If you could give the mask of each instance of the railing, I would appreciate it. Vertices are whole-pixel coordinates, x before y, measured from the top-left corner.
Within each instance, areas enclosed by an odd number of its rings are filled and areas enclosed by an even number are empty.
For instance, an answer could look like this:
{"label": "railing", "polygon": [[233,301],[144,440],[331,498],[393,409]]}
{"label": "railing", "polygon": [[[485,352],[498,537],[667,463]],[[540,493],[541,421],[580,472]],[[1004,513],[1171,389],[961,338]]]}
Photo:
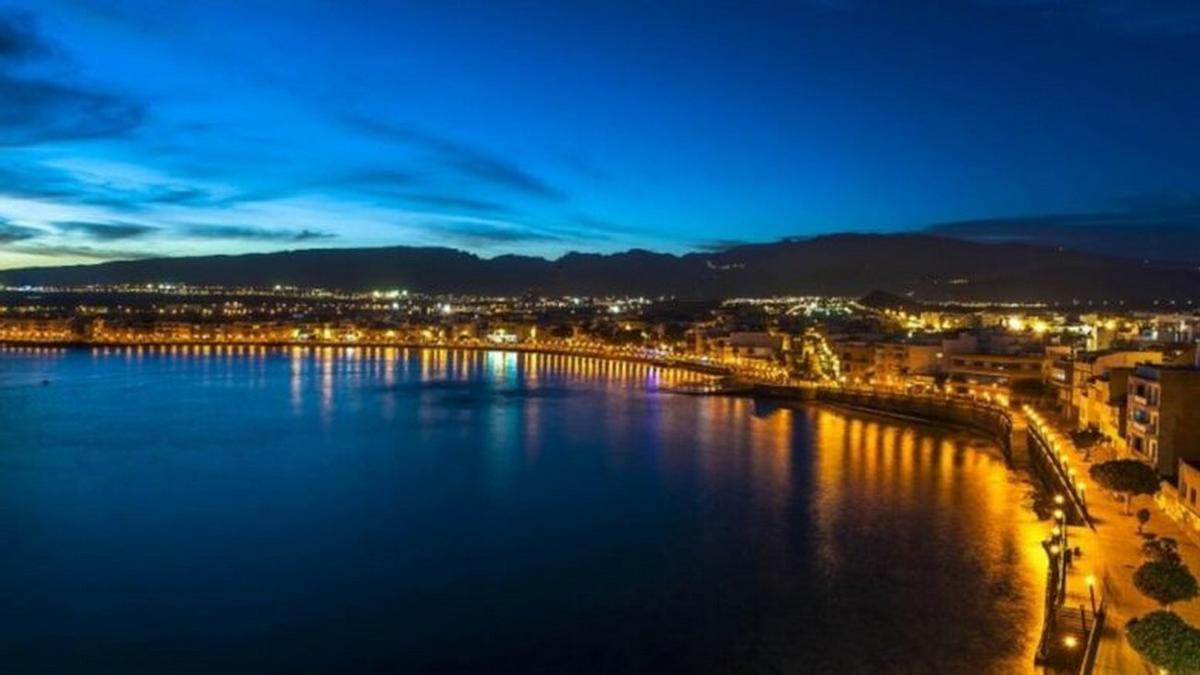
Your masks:
{"label": "railing", "polygon": [[1082,662],[1079,671],[1079,675],[1090,675],[1094,667],[1101,635],[1106,617],[1106,611],[1107,595],[1101,599],[1098,607],[1095,611],[1095,617],[1092,625],[1092,629],[1089,633]]}
{"label": "railing", "polygon": [[1025,412],[1028,423],[1028,432],[1032,447],[1038,452],[1034,456],[1039,457],[1045,470],[1044,474],[1057,483],[1057,487],[1065,496],[1064,500],[1069,507],[1076,523],[1082,523],[1094,528],[1086,503],[1086,483],[1077,479],[1077,472],[1070,464],[1063,447],[1068,441],[1055,439],[1055,433],[1030,406],[1026,406]]}
{"label": "railing", "polygon": [[921,394],[854,387],[834,387],[825,386],[815,388],[818,400],[861,407],[884,412],[892,412],[967,428],[984,433],[994,438],[1000,445],[1006,460],[1011,463],[1013,458],[1011,442],[1012,420],[1011,412],[1007,409],[997,405],[972,399],[942,394]]}

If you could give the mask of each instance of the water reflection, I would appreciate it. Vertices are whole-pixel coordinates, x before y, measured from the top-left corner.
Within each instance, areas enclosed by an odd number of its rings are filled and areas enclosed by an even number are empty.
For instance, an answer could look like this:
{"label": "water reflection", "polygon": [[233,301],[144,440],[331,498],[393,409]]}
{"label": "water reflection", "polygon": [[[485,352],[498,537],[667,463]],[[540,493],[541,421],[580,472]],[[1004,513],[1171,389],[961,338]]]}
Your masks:
{"label": "water reflection", "polygon": [[[387,348],[258,350],[147,347],[79,352],[0,350],[1,531],[11,534],[0,569],[0,653],[22,655],[22,670],[63,670],[98,661],[138,665],[142,672],[174,671],[198,652],[206,658],[201,669],[432,672],[1019,672],[1028,669],[1039,610],[1038,527],[1026,507],[1026,487],[1007,472],[998,454],[960,435],[823,409],[790,409],[739,398],[678,396],[659,391],[696,376],[648,365],[557,355]],[[68,620],[74,640],[57,639]]]}

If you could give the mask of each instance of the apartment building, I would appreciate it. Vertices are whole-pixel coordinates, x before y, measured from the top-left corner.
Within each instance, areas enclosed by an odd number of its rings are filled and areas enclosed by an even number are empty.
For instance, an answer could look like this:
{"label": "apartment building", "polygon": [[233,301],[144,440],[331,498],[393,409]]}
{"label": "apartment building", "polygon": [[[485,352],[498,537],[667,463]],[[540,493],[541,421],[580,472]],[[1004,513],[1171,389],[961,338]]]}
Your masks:
{"label": "apartment building", "polygon": [[1179,461],[1200,461],[1200,416],[1195,407],[1200,398],[1200,370],[1194,365],[1159,365],[1138,365],[1130,376],[1127,385],[1127,412],[1126,435],[1129,450],[1135,455],[1154,466],[1160,475],[1168,477],[1176,476]]}
{"label": "apartment building", "polygon": [[933,376],[943,371],[944,352],[941,343],[886,342],[875,345],[873,356],[873,376],[876,383],[894,386],[900,386],[921,383],[932,384]]}
{"label": "apartment building", "polygon": [[[1061,415],[1079,427],[1086,427],[1094,423],[1088,420],[1099,410],[1092,403],[1093,391],[1104,399],[1101,407],[1111,402],[1111,380],[1097,382],[1115,368],[1129,369],[1141,364],[1157,364],[1163,362],[1163,352],[1156,350],[1108,350],[1080,353],[1075,358],[1057,359],[1051,361],[1049,383],[1056,388]],[[1118,376],[1117,386],[1123,394],[1124,377]],[[1115,402],[1122,405],[1123,399]]]}
{"label": "apartment building", "polygon": [[976,353],[953,354],[949,356],[949,377],[947,385],[953,393],[1006,404],[1016,399],[1023,398],[1022,383],[1030,383],[1036,386],[1042,383],[1048,370],[1046,356],[1041,352],[1006,354]]}

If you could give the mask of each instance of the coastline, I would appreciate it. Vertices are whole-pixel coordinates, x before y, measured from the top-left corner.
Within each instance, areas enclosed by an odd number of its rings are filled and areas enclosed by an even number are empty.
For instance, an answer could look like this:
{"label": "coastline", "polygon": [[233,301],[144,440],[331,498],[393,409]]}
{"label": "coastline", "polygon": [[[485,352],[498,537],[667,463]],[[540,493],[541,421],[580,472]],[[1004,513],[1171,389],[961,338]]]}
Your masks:
{"label": "coastline", "polygon": [[0,347],[81,349],[186,348],[230,349],[235,348],[260,349],[357,349],[361,348],[380,349],[448,350],[525,353],[574,356],[637,363],[686,370],[702,375],[718,377],[735,374],[730,368],[686,359],[680,359],[629,352],[615,352],[540,343],[535,345],[521,344],[447,343],[423,342],[360,342],[352,343],[323,341],[223,342],[179,341],[114,341],[96,342],[83,340],[63,341],[28,341],[0,340]]}
{"label": "coastline", "polygon": [[[1037,496],[1032,511],[1041,518],[1037,504],[1047,502],[1056,491],[1034,461],[1030,463],[1026,447],[1027,432],[1020,411],[1003,409],[993,405],[946,397],[755,382],[746,387],[726,390],[718,388],[701,394],[770,400],[789,407],[819,406],[872,415],[976,435],[997,446],[1010,471],[1033,488]],[[10,341],[0,341],[0,348],[105,350],[147,349],[160,350],[182,349],[197,350],[198,355],[213,350],[236,353],[248,350],[342,349],[451,350],[474,352],[524,353],[569,356],[641,364],[681,370],[708,377],[728,377],[736,375],[731,368],[640,353],[636,350],[610,351],[583,347],[546,344],[497,344],[424,342],[418,343],[366,342],[355,343],[311,341],[301,342],[170,342]],[[1041,615],[1042,632],[1049,632],[1048,621],[1053,614],[1048,602]],[[1049,564],[1045,580],[1048,595],[1052,593],[1056,581]]]}

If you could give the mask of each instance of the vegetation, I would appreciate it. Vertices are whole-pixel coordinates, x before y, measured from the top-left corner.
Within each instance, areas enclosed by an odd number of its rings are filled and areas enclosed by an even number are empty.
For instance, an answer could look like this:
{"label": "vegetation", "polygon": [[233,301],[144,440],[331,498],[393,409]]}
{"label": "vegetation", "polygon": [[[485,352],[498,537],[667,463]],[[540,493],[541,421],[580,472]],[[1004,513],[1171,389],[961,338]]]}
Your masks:
{"label": "vegetation", "polygon": [[1085,458],[1090,462],[1091,456],[1091,452],[1094,447],[1108,440],[1106,436],[1093,426],[1089,426],[1088,428],[1071,432],[1070,436],[1073,443],[1077,448],[1085,452]]}
{"label": "vegetation", "polygon": [[1185,565],[1180,563],[1152,560],[1144,563],[1134,572],[1133,581],[1139,591],[1169,609],[1171,604],[1196,598],[1200,591],[1197,581]]}
{"label": "vegetation", "polygon": [[1140,461],[1129,459],[1120,459],[1092,465],[1089,470],[1089,474],[1093,480],[1103,488],[1125,495],[1127,514],[1131,500],[1136,495],[1154,495],[1159,490],[1159,478],[1153,469]]}
{"label": "vegetation", "polygon": [[1142,534],[1144,527],[1149,521],[1151,517],[1151,511],[1147,508],[1142,508],[1137,511],[1136,516],[1138,523],[1138,534]]}
{"label": "vegetation", "polygon": [[1085,450],[1106,440],[1106,437],[1095,427],[1088,427],[1088,428],[1071,432],[1070,436],[1074,445],[1081,450]]}
{"label": "vegetation", "polygon": [[1176,615],[1170,612],[1159,610],[1131,622],[1127,628],[1127,637],[1130,643],[1140,654],[1154,665],[1173,675],[1200,675],[1200,631],[1189,625]]}
{"label": "vegetation", "polygon": [[1179,565],[1182,564],[1177,541],[1169,537],[1163,537],[1148,541],[1144,543],[1141,550],[1142,554],[1147,560]]}

